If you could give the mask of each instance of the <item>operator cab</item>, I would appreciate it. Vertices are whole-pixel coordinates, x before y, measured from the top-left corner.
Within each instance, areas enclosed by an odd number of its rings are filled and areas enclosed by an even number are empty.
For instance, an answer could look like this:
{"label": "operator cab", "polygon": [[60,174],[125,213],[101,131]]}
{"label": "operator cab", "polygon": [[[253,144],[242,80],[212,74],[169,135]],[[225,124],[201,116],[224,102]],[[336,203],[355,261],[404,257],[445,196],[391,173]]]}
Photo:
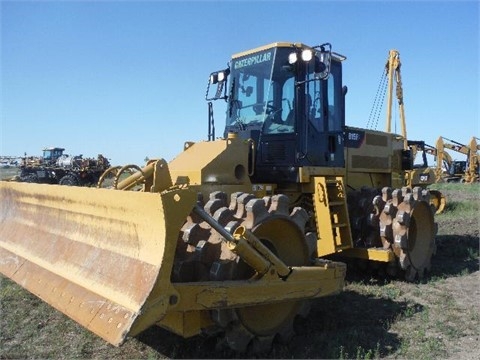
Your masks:
{"label": "operator cab", "polygon": [[[275,43],[270,45],[234,55],[230,63],[229,69],[212,73],[207,92],[207,100],[225,99],[227,103],[225,137],[230,133],[236,133],[240,138],[253,139],[255,143],[254,166],[252,180],[260,182],[298,182],[299,168],[308,166],[344,168],[343,138],[344,120],[344,98],[345,92],[342,88],[342,71],[341,62],[345,57],[332,52],[330,44],[311,47],[302,44],[282,43]],[[217,91],[214,97],[208,99],[211,84],[217,84]]]}
{"label": "operator cab", "polygon": [[54,162],[60,157],[63,155],[64,148],[52,147],[51,148],[47,148],[43,149],[43,157],[44,161],[48,163],[50,162]]}
{"label": "operator cab", "polygon": [[454,160],[448,170],[448,174],[452,176],[459,175],[463,175],[466,171],[467,167],[467,163],[466,161],[462,161]]}

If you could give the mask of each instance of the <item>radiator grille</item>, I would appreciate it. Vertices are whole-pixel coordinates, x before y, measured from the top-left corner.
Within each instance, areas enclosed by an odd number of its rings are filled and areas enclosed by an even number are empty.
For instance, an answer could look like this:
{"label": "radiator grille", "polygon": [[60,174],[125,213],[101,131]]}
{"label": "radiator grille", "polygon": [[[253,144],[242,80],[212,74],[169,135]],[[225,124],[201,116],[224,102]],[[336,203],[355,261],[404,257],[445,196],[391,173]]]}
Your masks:
{"label": "radiator grille", "polygon": [[268,142],[270,143],[266,143],[264,149],[267,151],[264,151],[264,161],[267,162],[274,162],[278,163],[280,161],[285,161],[287,157],[286,152],[286,147],[284,143],[282,142]]}

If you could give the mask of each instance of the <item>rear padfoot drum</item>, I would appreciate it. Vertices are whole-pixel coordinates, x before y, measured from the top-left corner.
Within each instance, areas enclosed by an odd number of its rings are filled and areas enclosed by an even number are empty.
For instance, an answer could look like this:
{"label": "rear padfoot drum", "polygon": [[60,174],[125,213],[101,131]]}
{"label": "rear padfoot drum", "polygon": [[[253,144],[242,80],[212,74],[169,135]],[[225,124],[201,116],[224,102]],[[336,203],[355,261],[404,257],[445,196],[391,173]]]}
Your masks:
{"label": "rear padfoot drum", "polygon": [[393,251],[396,258],[395,262],[386,263],[382,266],[377,262],[369,262],[368,266],[371,270],[375,267],[379,272],[393,276],[402,276],[409,282],[423,277],[426,272],[430,270],[431,264],[431,258],[435,252],[435,236],[438,228],[434,220],[434,210],[431,205],[430,191],[418,187],[412,188],[393,189],[385,187],[380,195],[375,189],[363,189],[351,195],[349,202],[350,217],[355,246],[360,247],[389,249]]}

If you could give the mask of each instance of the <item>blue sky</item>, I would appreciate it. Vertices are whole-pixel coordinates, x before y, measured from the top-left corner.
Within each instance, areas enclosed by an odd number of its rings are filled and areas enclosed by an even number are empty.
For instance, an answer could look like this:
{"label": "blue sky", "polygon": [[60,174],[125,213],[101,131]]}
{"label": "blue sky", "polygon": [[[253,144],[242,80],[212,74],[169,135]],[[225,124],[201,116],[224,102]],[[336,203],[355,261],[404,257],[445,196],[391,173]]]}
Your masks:
{"label": "blue sky", "polygon": [[[67,153],[93,157],[102,152],[116,165],[128,163],[142,164],[145,157],[171,159],[182,150],[184,141],[204,141],[207,136],[207,105],[204,99],[208,76],[211,72],[225,67],[232,54],[276,41],[302,42],[311,45],[330,42],[334,51],[348,56],[344,64],[344,82],[349,88],[346,101],[346,123],[351,126],[366,127],[382,72],[390,49],[400,50],[408,138],[416,140],[422,139],[433,145],[440,135],[465,143],[473,136],[480,137],[479,112],[479,1],[473,1],[334,1],[42,1],[1,1],[1,132],[0,155],[39,155],[44,146],[64,146]],[[217,106],[215,114],[217,135],[224,124],[224,110]],[[398,114],[395,110],[393,130],[400,132]],[[385,122],[383,114],[376,129],[385,130]],[[460,154],[451,154],[460,160]]]}

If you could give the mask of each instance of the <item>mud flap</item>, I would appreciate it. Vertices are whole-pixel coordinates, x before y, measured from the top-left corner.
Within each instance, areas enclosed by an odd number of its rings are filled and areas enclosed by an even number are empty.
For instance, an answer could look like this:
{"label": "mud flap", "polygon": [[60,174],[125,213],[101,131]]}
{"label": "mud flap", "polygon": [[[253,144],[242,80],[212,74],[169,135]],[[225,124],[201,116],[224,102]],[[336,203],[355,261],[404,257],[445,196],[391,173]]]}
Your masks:
{"label": "mud flap", "polygon": [[137,327],[137,332],[159,321],[165,314],[165,303],[158,300],[168,288],[178,232],[195,202],[195,194],[188,191],[159,193],[127,192],[103,189],[6,182],[0,182],[0,272],[88,329],[112,344],[120,345],[132,329]]}

